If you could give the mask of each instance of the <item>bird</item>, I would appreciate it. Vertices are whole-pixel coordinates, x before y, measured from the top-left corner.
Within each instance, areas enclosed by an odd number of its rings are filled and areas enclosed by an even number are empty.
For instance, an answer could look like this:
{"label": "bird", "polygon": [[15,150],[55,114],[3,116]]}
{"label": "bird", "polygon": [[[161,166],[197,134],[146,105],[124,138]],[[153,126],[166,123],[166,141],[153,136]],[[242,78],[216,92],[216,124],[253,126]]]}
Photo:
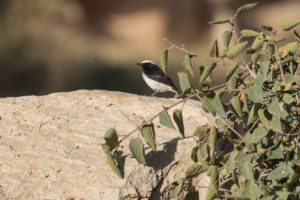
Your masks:
{"label": "bird", "polygon": [[136,64],[140,66],[141,66],[143,70],[142,75],[143,78],[146,83],[151,89],[155,91],[151,96],[154,96],[162,92],[169,92],[167,91],[173,92],[179,95],[179,91],[175,85],[172,81],[161,69],[156,63],[150,60],[145,60]]}

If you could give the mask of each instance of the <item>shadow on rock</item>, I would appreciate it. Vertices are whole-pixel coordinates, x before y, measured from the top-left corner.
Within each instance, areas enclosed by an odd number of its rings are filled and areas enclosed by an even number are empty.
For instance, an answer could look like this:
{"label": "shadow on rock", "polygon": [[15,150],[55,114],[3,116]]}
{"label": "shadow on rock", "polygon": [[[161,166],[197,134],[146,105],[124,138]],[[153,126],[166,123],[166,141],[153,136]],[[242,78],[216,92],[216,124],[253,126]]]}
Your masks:
{"label": "shadow on rock", "polygon": [[156,170],[160,170],[164,168],[173,162],[175,158],[175,154],[177,147],[177,145],[179,138],[175,138],[165,143],[159,145],[164,145],[163,150],[159,151],[152,151],[147,154],[146,157],[147,166],[152,167]]}

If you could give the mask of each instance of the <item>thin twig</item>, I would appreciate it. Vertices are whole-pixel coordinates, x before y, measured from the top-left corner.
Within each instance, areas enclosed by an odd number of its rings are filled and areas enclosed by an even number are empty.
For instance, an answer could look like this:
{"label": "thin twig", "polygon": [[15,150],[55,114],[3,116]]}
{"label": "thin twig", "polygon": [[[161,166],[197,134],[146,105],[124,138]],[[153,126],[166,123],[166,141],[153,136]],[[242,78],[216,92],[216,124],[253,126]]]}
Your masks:
{"label": "thin twig", "polygon": [[242,136],[233,128],[223,119],[222,120],[223,125],[224,125],[230,129],[232,131],[239,137],[240,137],[240,139],[244,141],[246,139]]}
{"label": "thin twig", "polygon": [[[256,73],[252,70],[250,68],[246,62],[243,54],[241,54],[242,59],[244,64],[246,68],[249,72],[252,77],[255,78],[256,78]],[[238,44],[239,42],[239,40],[237,36],[235,28],[233,23],[231,24],[232,26],[232,30],[234,34],[235,38]]]}
{"label": "thin twig", "polygon": [[[124,136],[118,143],[120,144],[122,142],[131,135],[138,130],[139,130],[146,124],[152,121],[159,116],[160,113],[158,113],[156,114],[149,119],[145,121],[139,126]],[[181,103],[196,96],[198,94],[196,93],[183,99],[167,107],[163,107],[167,110],[168,110]]]}
{"label": "thin twig", "polygon": [[163,39],[164,41],[168,43],[171,47],[171,48],[175,48],[184,52],[193,57],[196,56],[198,55],[193,53],[192,53],[188,50],[183,47],[185,46],[179,47],[181,46],[176,45],[168,40],[169,39],[164,38],[166,39]]}
{"label": "thin twig", "polygon": [[278,58],[278,64],[280,69],[281,77],[284,83],[285,83],[285,79],[283,70],[280,57],[277,46],[275,42],[273,42],[274,47],[276,52],[276,54]]}
{"label": "thin twig", "polygon": [[233,177],[231,177],[223,181],[220,185],[220,187],[226,183],[231,180],[233,180]]}

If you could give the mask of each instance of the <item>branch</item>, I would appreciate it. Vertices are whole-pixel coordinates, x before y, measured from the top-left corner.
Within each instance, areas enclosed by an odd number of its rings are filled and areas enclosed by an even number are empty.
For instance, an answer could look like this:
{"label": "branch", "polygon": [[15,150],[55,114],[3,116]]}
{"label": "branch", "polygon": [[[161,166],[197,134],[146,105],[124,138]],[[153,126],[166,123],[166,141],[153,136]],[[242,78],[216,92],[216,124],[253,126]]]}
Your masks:
{"label": "branch", "polygon": [[[158,113],[156,114],[149,119],[145,121],[139,126],[124,136],[118,143],[119,145],[122,142],[136,131],[140,130],[144,125],[152,121],[159,116],[160,113]],[[167,107],[164,108],[167,110],[168,110],[181,103],[196,96],[198,94],[196,93],[192,95],[180,100],[180,101],[177,102]]]}
{"label": "branch", "polygon": [[276,43],[273,41],[273,44],[275,48],[276,54],[278,58],[277,62],[278,60],[278,64],[280,69],[281,76],[284,83],[285,83],[285,79],[283,70],[280,57]]}
{"label": "branch", "polygon": [[[255,78],[256,78],[256,73],[250,69],[250,68],[246,62],[244,57],[242,53],[241,55],[242,59],[244,64],[246,68],[249,72],[252,77]],[[239,40],[237,36],[236,31],[234,27],[234,25],[235,24],[231,23],[232,27],[232,30],[234,34],[235,38],[237,42],[238,44],[239,42]]]}
{"label": "branch", "polygon": [[182,51],[186,53],[190,56],[193,57],[197,56],[197,54],[192,53],[188,50],[183,47],[185,46],[181,47],[179,46],[174,44],[167,39],[165,38],[166,39],[162,39],[170,45],[170,48],[175,48]]}

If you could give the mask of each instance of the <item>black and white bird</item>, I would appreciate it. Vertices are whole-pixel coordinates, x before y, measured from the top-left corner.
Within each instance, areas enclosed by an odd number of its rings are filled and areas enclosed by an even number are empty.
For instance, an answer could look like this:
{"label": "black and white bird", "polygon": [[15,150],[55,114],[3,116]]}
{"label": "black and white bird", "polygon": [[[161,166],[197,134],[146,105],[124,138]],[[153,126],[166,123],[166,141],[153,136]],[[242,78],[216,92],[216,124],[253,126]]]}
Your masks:
{"label": "black and white bird", "polygon": [[136,64],[139,65],[143,68],[142,76],[144,80],[149,87],[155,91],[152,95],[153,96],[161,92],[166,92],[168,91],[173,92],[177,94],[179,93],[179,91],[174,84],[170,78],[163,72],[159,66],[152,61],[150,60],[145,60]]}

